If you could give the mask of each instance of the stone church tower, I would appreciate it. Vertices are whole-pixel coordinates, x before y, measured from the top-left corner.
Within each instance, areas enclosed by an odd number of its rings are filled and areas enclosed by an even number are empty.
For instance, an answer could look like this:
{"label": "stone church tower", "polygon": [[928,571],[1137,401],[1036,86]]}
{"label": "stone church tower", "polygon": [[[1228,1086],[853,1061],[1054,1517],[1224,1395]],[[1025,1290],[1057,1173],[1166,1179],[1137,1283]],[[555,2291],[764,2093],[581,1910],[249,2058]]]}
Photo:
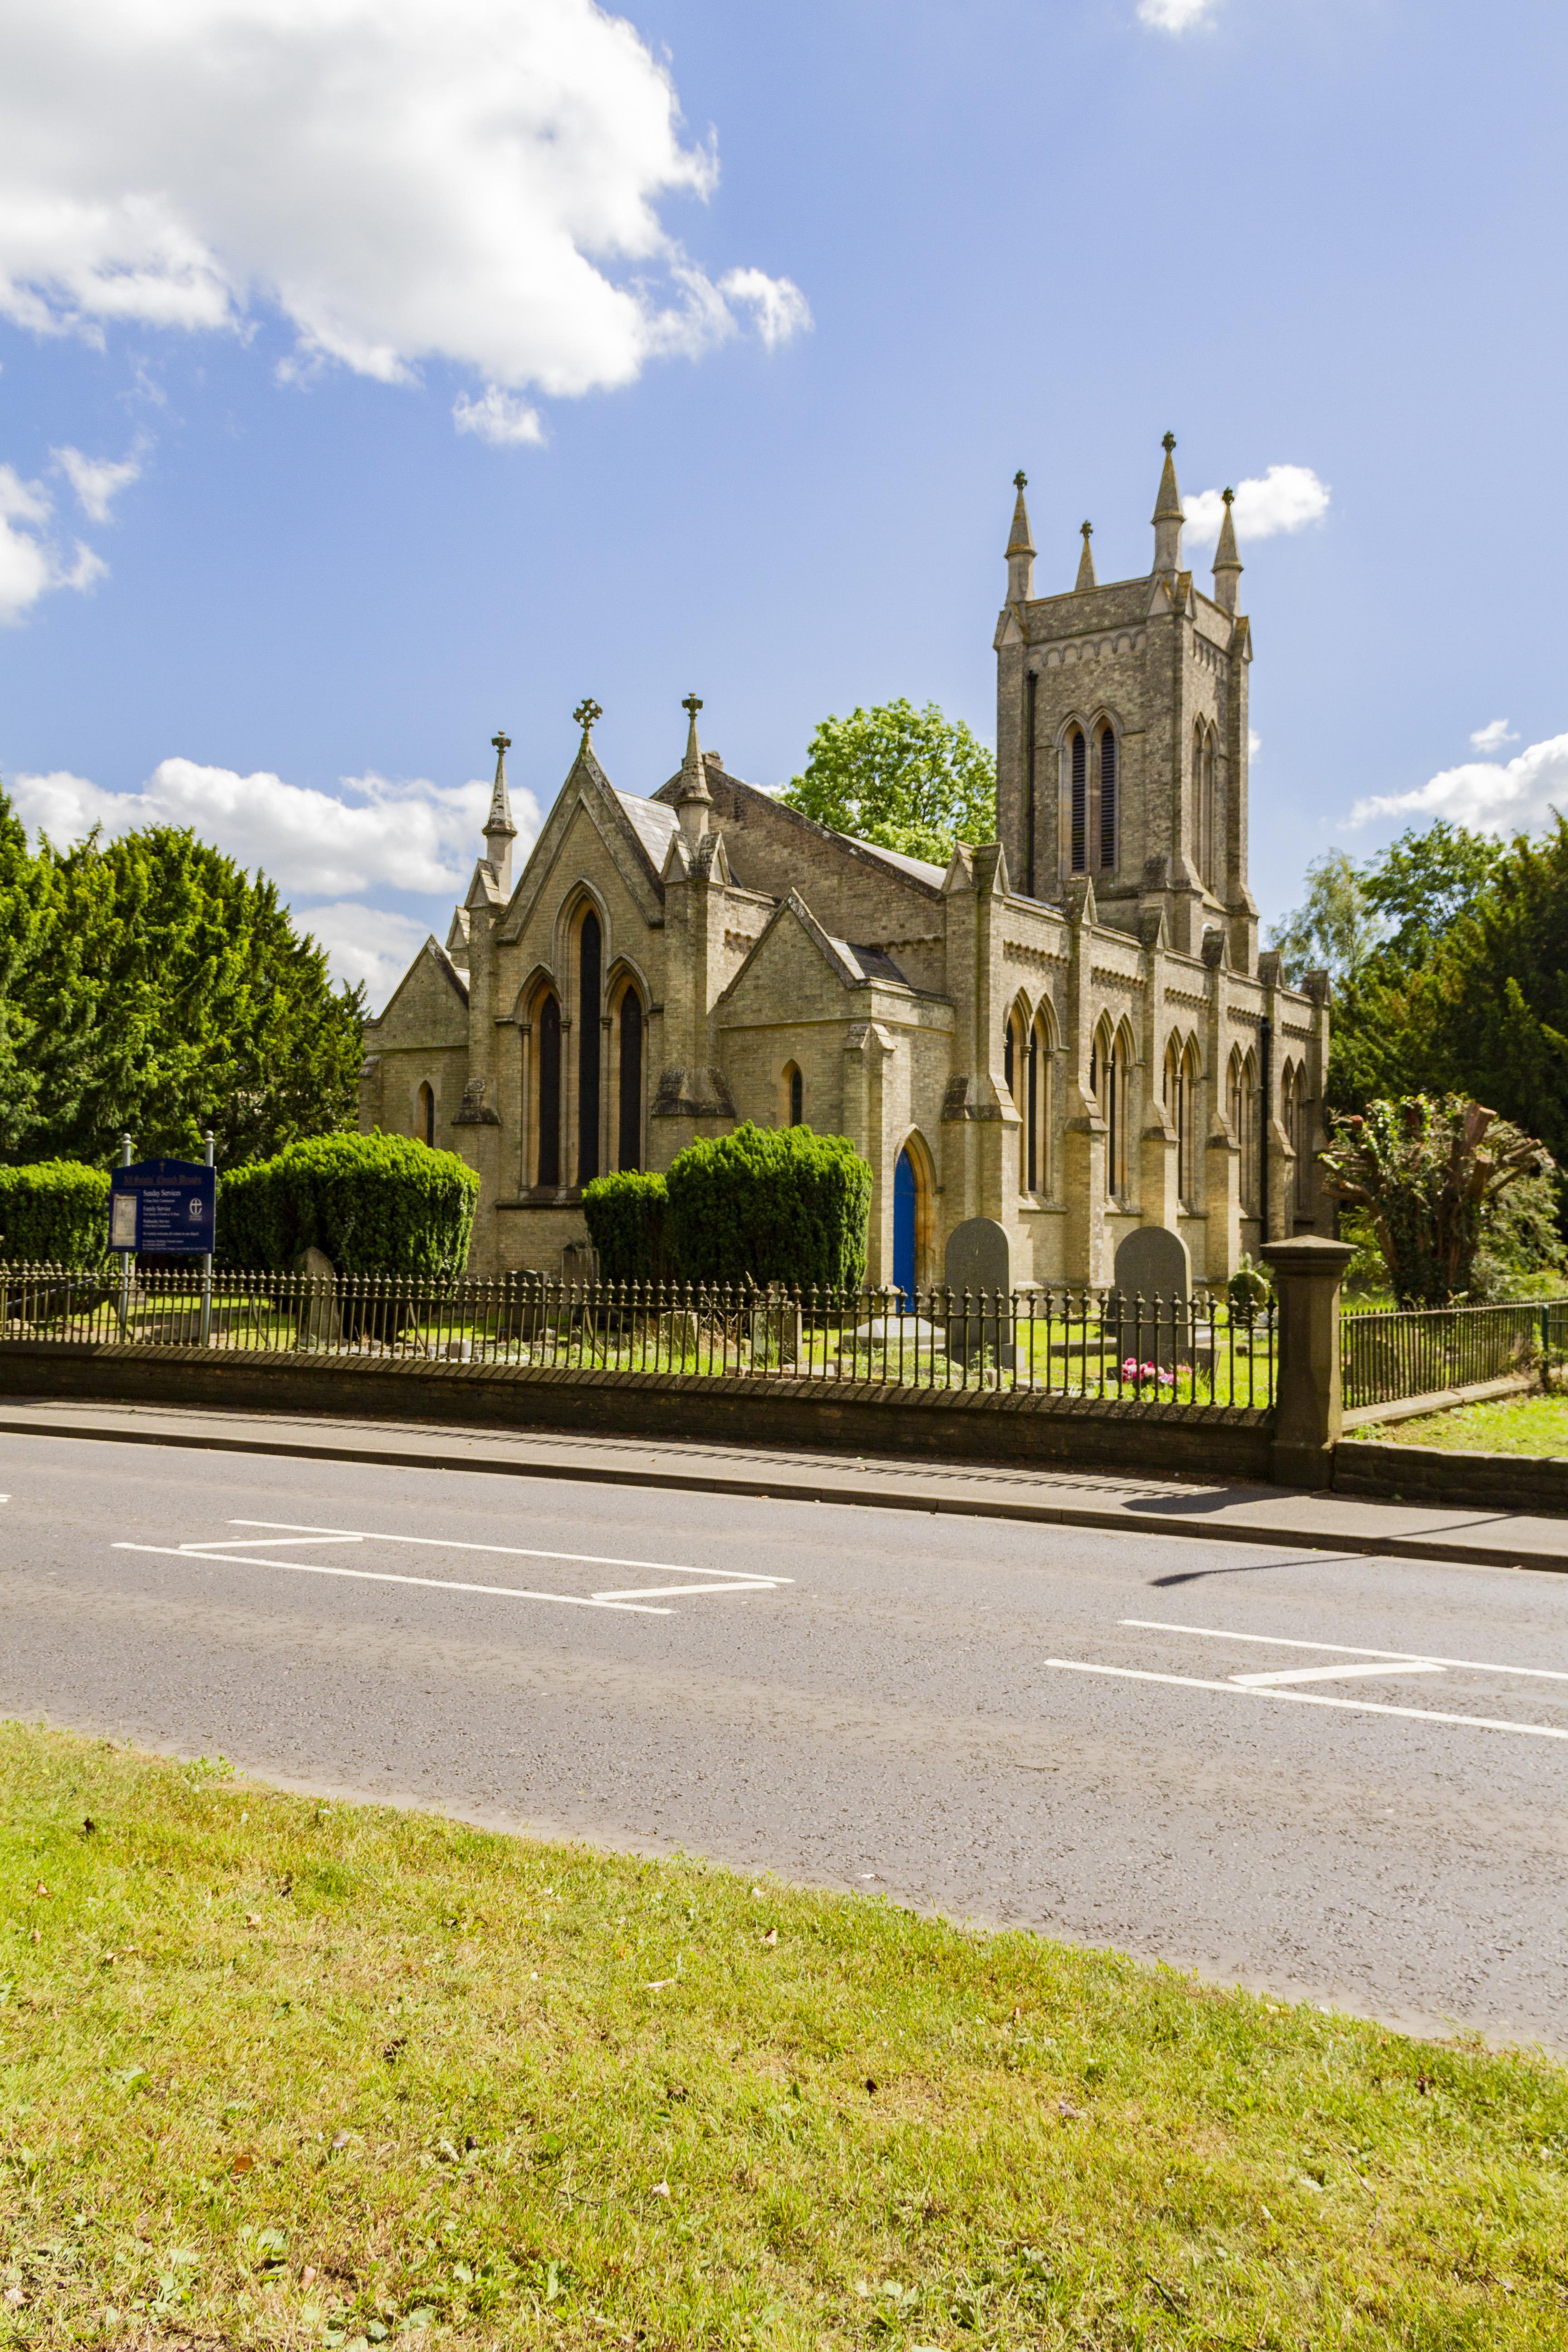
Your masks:
{"label": "stone church tower", "polygon": [[1155,556],[1150,575],[1100,586],[1096,578],[1089,522],[1073,590],[1037,599],[1033,581],[1035,555],[1020,474],[1008,558],[1008,596],[996,632],[999,828],[1016,885],[1028,897],[1064,899],[1078,877],[1090,878],[1100,921],[1143,937],[1161,912],[1169,946],[1196,955],[1207,929],[1223,929],[1234,970],[1252,973],[1258,961],[1257,909],[1247,886],[1248,621],[1237,611],[1240,571],[1227,489],[1225,520],[1215,559],[1213,595],[1201,592],[1182,562],[1183,514],[1173,463],[1174,438],[1169,433],[1154,514]]}

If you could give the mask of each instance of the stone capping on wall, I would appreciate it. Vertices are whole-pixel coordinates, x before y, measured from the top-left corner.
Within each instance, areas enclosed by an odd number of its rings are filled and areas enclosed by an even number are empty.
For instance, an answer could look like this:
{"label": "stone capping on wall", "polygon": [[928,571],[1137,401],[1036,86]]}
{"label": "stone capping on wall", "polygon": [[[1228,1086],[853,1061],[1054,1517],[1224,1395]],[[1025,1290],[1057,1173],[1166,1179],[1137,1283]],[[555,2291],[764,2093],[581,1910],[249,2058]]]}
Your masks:
{"label": "stone capping on wall", "polygon": [[755,1445],[791,1444],[821,1449],[1052,1467],[1089,1466],[1257,1481],[1269,1475],[1271,1416],[1266,1410],[1089,1401],[1034,1393],[915,1390],[847,1381],[513,1368],[459,1363],[326,1363],[312,1354],[218,1354],[195,1347],[0,1340],[0,1394],[201,1405],[239,1411],[368,1416],[658,1437],[705,1437]]}

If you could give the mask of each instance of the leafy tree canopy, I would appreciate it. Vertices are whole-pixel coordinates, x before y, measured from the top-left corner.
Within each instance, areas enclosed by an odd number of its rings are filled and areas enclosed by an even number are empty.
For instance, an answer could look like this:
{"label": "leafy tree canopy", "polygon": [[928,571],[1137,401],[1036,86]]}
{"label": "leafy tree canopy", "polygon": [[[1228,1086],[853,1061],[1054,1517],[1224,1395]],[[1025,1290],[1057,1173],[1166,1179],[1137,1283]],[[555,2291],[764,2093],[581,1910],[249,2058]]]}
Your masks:
{"label": "leafy tree canopy", "polygon": [[858,707],[847,718],[830,716],[815,730],[804,771],[779,795],[782,802],[824,825],[872,844],[943,866],[958,843],[980,844],[996,839],[996,761],[963,721],[951,722],[933,702],[920,711],[902,698],[868,709]]}
{"label": "leafy tree canopy", "polygon": [[297,932],[273,886],[184,831],[161,825],[107,843],[95,835],[64,854],[45,843],[33,854],[4,793],[0,791],[0,1157],[12,1161],[58,1157],[101,1164],[116,1157],[121,1132],[131,1132],[140,1155],[199,1156],[204,1129],[214,1129],[220,1165],[231,1166],[272,1153],[291,1141],[353,1124],[363,1026],[363,991],[334,987],[317,943]]}

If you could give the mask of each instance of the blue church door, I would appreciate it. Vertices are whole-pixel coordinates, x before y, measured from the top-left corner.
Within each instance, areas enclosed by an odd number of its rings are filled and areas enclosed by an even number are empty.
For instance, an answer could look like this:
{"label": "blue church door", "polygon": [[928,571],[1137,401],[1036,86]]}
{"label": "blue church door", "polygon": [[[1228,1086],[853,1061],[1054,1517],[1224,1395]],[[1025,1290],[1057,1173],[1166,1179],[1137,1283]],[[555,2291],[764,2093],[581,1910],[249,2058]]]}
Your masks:
{"label": "blue church door", "polygon": [[900,1153],[895,1168],[893,1212],[893,1282],[911,1305],[916,1285],[916,1242],[918,1184],[915,1170],[907,1148]]}

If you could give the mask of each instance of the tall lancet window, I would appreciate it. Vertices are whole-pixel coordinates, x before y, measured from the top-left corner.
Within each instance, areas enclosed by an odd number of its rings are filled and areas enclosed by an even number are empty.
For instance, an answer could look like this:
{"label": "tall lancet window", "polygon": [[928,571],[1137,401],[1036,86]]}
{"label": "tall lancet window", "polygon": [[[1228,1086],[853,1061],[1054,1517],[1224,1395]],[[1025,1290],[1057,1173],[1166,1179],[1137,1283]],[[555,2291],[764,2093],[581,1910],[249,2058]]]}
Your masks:
{"label": "tall lancet window", "polygon": [[591,910],[584,916],[579,934],[578,1136],[576,1182],[580,1188],[599,1175],[600,1151],[602,933],[597,916]]}
{"label": "tall lancet window", "polygon": [[636,988],[628,986],[621,1000],[619,1025],[618,1166],[623,1171],[640,1169],[641,1162],[643,1064],[643,1007]]}
{"label": "tall lancet window", "polygon": [[1113,729],[1108,724],[1101,731],[1100,746],[1099,865],[1102,871],[1112,871],[1118,864],[1118,827],[1119,807],[1118,777],[1118,747]]}
{"label": "tall lancet window", "polygon": [[538,1012],[537,1185],[552,1190],[561,1184],[561,1122],[562,1027],[559,1000],[552,992],[543,998]]}
{"label": "tall lancet window", "polygon": [[1070,771],[1070,869],[1074,874],[1088,871],[1089,817],[1088,802],[1088,745],[1082,730],[1074,730],[1069,747]]}

